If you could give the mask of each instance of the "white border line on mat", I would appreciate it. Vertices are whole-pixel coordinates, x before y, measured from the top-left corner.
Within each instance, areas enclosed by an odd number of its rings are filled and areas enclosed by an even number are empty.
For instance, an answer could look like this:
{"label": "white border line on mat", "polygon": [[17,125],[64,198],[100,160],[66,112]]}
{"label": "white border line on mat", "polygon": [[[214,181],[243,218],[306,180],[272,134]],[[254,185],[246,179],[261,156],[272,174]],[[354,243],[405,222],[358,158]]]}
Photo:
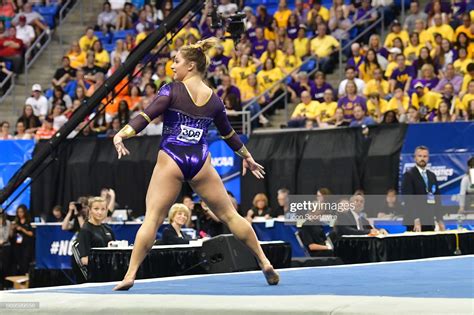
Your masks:
{"label": "white border line on mat", "polygon": [[[317,269],[340,268],[347,268],[365,266],[371,266],[391,264],[400,264],[418,262],[420,263],[428,261],[432,261],[451,260],[469,258],[474,258],[474,254],[469,255],[451,256],[417,259],[398,261],[367,263],[344,265],[328,266],[306,267],[302,267],[279,269],[279,272],[283,272],[306,269]],[[5,291],[2,293],[21,293],[42,291],[50,291],[68,288],[68,289],[85,288],[113,285],[117,284],[120,281],[115,281],[111,282],[89,283],[74,285],[66,285],[50,287],[46,287],[29,289]],[[229,273],[207,274],[180,276],[145,279],[136,280],[135,283],[144,283],[168,281],[216,276],[226,276],[240,274],[260,273],[262,271],[258,270],[259,271],[234,272]],[[71,292],[64,292],[67,293]]]}

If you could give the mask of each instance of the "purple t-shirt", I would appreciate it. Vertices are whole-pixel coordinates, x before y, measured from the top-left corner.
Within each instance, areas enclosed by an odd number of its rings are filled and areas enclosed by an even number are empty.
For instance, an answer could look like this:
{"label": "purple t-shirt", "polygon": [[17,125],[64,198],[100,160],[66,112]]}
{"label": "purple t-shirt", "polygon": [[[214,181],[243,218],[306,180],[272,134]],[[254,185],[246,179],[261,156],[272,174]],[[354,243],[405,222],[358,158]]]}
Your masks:
{"label": "purple t-shirt", "polygon": [[367,111],[366,103],[366,99],[365,98],[361,96],[356,96],[355,100],[350,100],[348,96],[343,96],[345,97],[340,98],[338,102],[338,107],[343,109],[344,113],[344,119],[352,121],[354,119],[353,112],[355,105],[360,105],[365,109],[363,110]]}
{"label": "purple t-shirt", "polygon": [[295,91],[298,96],[299,97],[300,97],[302,92],[304,91],[308,91],[312,97],[316,92],[316,86],[314,82],[313,81],[309,81],[307,82],[310,88],[309,92],[308,89],[300,84],[301,83],[297,82],[290,83],[290,87]]}
{"label": "purple t-shirt", "polygon": [[394,69],[390,78],[396,81],[396,87],[404,88],[405,85],[407,81],[410,77],[412,78],[416,78],[416,75],[414,69],[410,66],[406,66],[405,69],[401,70],[398,67]]}
{"label": "purple t-shirt", "polygon": [[288,27],[287,30],[287,34],[290,39],[293,40],[296,38],[297,38],[298,30],[300,28],[296,27]]}
{"label": "purple t-shirt", "polygon": [[319,102],[324,102],[324,91],[328,89],[334,90],[333,88],[329,83],[325,82],[324,83],[321,87],[318,87],[315,83],[314,87],[315,87],[313,95],[313,99]]}
{"label": "purple t-shirt", "polygon": [[223,55],[219,55],[212,58],[208,69],[209,72],[213,72],[218,66],[225,65],[227,69],[230,58],[227,57]]}
{"label": "purple t-shirt", "polygon": [[257,58],[260,58],[263,53],[267,50],[268,41],[264,39],[260,41],[256,39],[252,42],[253,50],[253,52]]}

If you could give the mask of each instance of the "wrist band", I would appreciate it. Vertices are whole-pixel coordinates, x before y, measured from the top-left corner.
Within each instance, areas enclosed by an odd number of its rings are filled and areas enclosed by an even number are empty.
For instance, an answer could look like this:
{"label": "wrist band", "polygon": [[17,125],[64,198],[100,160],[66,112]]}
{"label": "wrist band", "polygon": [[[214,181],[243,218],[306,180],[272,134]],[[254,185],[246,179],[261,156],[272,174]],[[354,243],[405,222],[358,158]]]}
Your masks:
{"label": "wrist band", "polygon": [[238,151],[235,151],[236,154],[240,156],[240,157],[245,159],[246,158],[247,158],[251,156],[250,153],[245,146],[244,144]]}
{"label": "wrist band", "polygon": [[136,131],[129,125],[128,124],[122,128],[119,132],[118,134],[121,135],[123,135],[124,138],[128,138],[132,137],[136,135]]}

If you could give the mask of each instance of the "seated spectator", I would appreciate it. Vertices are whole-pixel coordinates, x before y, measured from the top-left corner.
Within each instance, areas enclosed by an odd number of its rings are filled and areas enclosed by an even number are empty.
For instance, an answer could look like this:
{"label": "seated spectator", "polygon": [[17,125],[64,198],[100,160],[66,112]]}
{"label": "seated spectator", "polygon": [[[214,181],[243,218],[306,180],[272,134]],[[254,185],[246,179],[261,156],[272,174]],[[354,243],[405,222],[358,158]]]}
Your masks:
{"label": "seated spectator", "polygon": [[[422,67],[426,64],[433,66],[435,73],[438,73],[439,66],[437,62],[432,58],[429,49],[426,47],[421,47],[419,57],[414,61],[412,67],[414,68],[415,74],[416,76],[420,76],[421,74]],[[408,62],[405,63],[408,65]]]}
{"label": "seated spectator", "polygon": [[22,115],[18,118],[17,122],[22,122],[26,129],[26,133],[34,134],[39,127],[41,126],[41,122],[39,118],[34,113],[33,107],[30,105],[25,105],[23,109],[23,111]]}
{"label": "seated spectator", "polygon": [[398,20],[394,20],[390,28],[391,32],[386,36],[384,44],[384,47],[388,48],[392,48],[393,47],[395,38],[399,38],[401,39],[404,46],[407,46],[409,41],[409,37],[407,32],[406,31],[402,29],[400,22]]}
{"label": "seated spectator", "polygon": [[325,74],[321,71],[317,71],[314,78],[314,89],[312,96],[313,99],[319,102],[324,102],[324,95],[328,89],[333,90],[333,88],[330,84],[326,82]]}
{"label": "seated spectator", "polygon": [[257,69],[261,64],[260,60],[256,58],[253,58],[253,62],[250,60],[248,55],[242,55],[240,58],[240,63],[234,66],[231,70],[229,74],[231,78],[233,85],[238,86],[242,91],[242,86],[246,80],[251,74],[255,74]]}
{"label": "seated spectator", "polygon": [[299,230],[301,239],[304,245],[308,251],[311,257],[327,257],[333,256],[333,249],[332,242],[328,240],[324,232],[322,227],[323,223],[318,219],[313,219],[313,220],[305,222]]}
{"label": "seated spectator", "polygon": [[425,47],[421,42],[420,44],[419,34],[415,32],[411,33],[410,32],[409,42],[408,46],[405,48],[403,52],[406,58],[409,62],[413,62],[417,59],[419,58],[420,54],[422,48]]}
{"label": "seated spectator", "polygon": [[335,9],[335,14],[331,16],[328,25],[332,36],[338,40],[343,40],[345,41],[349,39],[349,33],[347,30],[352,26],[352,22],[347,17],[344,13],[343,7],[339,5],[339,7]]}
{"label": "seated spectator", "polygon": [[[408,109],[410,105],[410,97],[405,93],[401,87],[397,87],[399,88],[396,88],[393,96],[388,102],[387,107],[386,105],[386,110],[396,110],[399,115],[403,115]],[[418,111],[417,107],[414,108]]]}
{"label": "seated spectator", "polygon": [[455,72],[463,76],[468,73],[467,67],[471,62],[472,64],[474,60],[468,56],[467,49],[463,47],[460,47],[458,51],[458,59],[453,63],[454,69],[455,67]]}
{"label": "seated spectator", "polygon": [[389,85],[388,81],[384,80],[382,71],[380,68],[376,68],[373,72],[373,79],[367,82],[367,83],[363,91],[363,94],[367,97],[370,95],[374,94],[378,94],[380,98],[385,98],[389,93]]}
{"label": "seated spectator", "polygon": [[474,80],[470,82],[469,83],[467,93],[465,93],[461,99],[461,107],[464,112],[463,116],[467,116],[465,114],[469,107],[469,105],[474,98]]}
{"label": "seated spectator", "polygon": [[68,121],[68,119],[64,114],[65,107],[62,105],[58,104],[53,106],[52,114],[49,117],[54,120],[53,121],[53,129],[56,130],[60,130],[64,124]]}
{"label": "seated spectator", "polygon": [[11,26],[8,30],[7,36],[0,37],[0,61],[7,61],[12,63],[12,71],[16,73],[21,73],[23,66],[23,55],[24,45],[21,39],[17,38],[16,33],[16,28]]}
{"label": "seated spectator", "polygon": [[353,108],[353,114],[354,118],[350,124],[349,126],[352,127],[360,127],[372,125],[375,125],[376,123],[372,118],[372,117],[366,115],[366,113],[365,109],[362,105],[358,104],[355,104]]}
{"label": "seated spectator", "polygon": [[262,55],[267,49],[268,42],[264,37],[264,31],[262,27],[257,27],[255,30],[255,38],[253,42],[252,43],[252,52],[254,56],[255,57],[260,59]]}
{"label": "seated spectator", "polygon": [[10,262],[11,245],[10,240],[13,235],[13,231],[11,227],[11,222],[7,218],[6,212],[2,212],[0,215],[0,290],[2,290],[6,287],[6,283],[5,277],[9,275],[11,263]]}
{"label": "seated spectator", "polygon": [[110,58],[108,52],[104,49],[103,48],[102,41],[98,40],[93,43],[94,59],[94,61],[95,65],[101,68],[105,71],[110,67]]}
{"label": "seated spectator", "polygon": [[102,12],[98,15],[97,20],[97,24],[96,29],[100,30],[105,33],[106,33],[114,29],[116,25],[117,21],[117,13],[116,11],[111,9],[111,5],[110,2],[106,1],[103,4],[103,8]]}
{"label": "seated spectator", "polygon": [[29,140],[33,138],[31,133],[27,133],[26,130],[24,123],[22,121],[18,121],[16,124],[16,128],[14,137],[12,137],[16,140]]}
{"label": "seated spectator", "polygon": [[98,39],[94,34],[94,29],[91,27],[87,27],[85,33],[79,40],[79,44],[81,51],[86,53],[90,50],[91,50],[93,45]]}
{"label": "seated spectator", "polygon": [[397,118],[397,114],[395,111],[391,110],[389,110],[384,113],[380,122],[382,124],[398,124],[399,122]]}
{"label": "seated spectator", "polygon": [[310,39],[306,37],[306,27],[304,24],[300,24],[298,28],[297,34],[297,38],[293,39],[293,44],[295,48],[295,55],[303,60],[310,54]]}
{"label": "seated spectator", "polygon": [[350,121],[354,120],[353,110],[356,105],[361,105],[364,110],[366,110],[366,100],[364,97],[357,95],[357,88],[356,84],[352,81],[347,81],[345,88],[345,96],[339,99],[338,103],[338,107],[343,109],[344,115],[344,119]]}
{"label": "seated spectator", "polygon": [[28,273],[30,264],[34,259],[34,233],[31,224],[31,218],[26,206],[22,204],[17,207],[15,219],[11,226],[13,231],[12,244],[13,272],[16,275],[24,275]]}
{"label": "seated spectator", "polygon": [[69,81],[75,79],[76,75],[76,69],[72,68],[71,65],[70,60],[68,56],[64,56],[62,59],[62,67],[57,69],[55,73],[52,81],[52,85],[55,86],[59,86],[63,88],[64,88]]}
{"label": "seated spectator", "polygon": [[116,20],[117,21],[116,30],[122,30],[131,29],[138,18],[138,14],[136,13],[136,9],[134,5],[130,2],[126,2],[123,8],[123,10],[118,12],[118,16]]}
{"label": "seated spectator", "polygon": [[11,21],[15,16],[15,12],[17,11],[16,4],[14,1],[9,0],[5,0],[0,2],[0,21]]}
{"label": "seated spectator", "polygon": [[57,223],[62,223],[64,219],[64,215],[62,211],[62,209],[60,205],[55,205],[51,211],[51,213],[47,216],[46,221],[46,222]]}
{"label": "seated spectator", "polygon": [[437,110],[436,115],[433,120],[435,122],[452,122],[456,120],[456,114],[454,113],[450,113],[448,104],[445,102],[441,101],[438,106]]}
{"label": "seated spectator", "polygon": [[86,63],[86,52],[82,50],[78,42],[74,40],[71,44],[71,47],[69,51],[66,56],[67,57],[69,58],[70,62],[70,67],[77,70],[83,67]]}
{"label": "seated spectator", "polygon": [[334,118],[337,107],[337,102],[334,101],[334,93],[332,88],[325,90],[323,98],[323,102],[320,102],[316,107],[316,120],[318,124],[318,127],[327,127],[328,125]]}
{"label": "seated spectator", "polygon": [[[356,11],[352,18],[357,30],[357,34],[361,34],[364,30],[370,26],[377,20],[378,16],[376,9],[372,11],[371,2],[370,0],[362,0],[361,5]],[[366,32],[360,39],[361,42],[367,43],[370,32]]]}
{"label": "seated spectator", "polygon": [[335,111],[334,116],[329,122],[331,127],[344,127],[349,126],[350,122],[350,121],[345,119],[344,116],[344,111],[342,108],[338,107]]}
{"label": "seated spectator", "polygon": [[454,32],[452,28],[449,24],[443,22],[443,20],[441,14],[435,14],[433,17],[434,25],[428,28],[427,30],[434,38],[435,34],[439,34],[444,38],[450,41],[453,40]]}
{"label": "seated spectator", "polygon": [[332,55],[332,54],[338,50],[340,45],[338,41],[332,36],[326,34],[327,30],[327,26],[324,24],[320,24],[318,27],[318,36],[311,40],[310,47],[311,45],[311,52],[316,58],[318,62],[318,69],[324,72],[325,74],[333,72],[334,61]]}
{"label": "seated spectator", "polygon": [[356,84],[358,95],[363,95],[364,87],[365,89],[365,84],[363,80],[356,77],[357,73],[357,71],[354,67],[350,66],[347,66],[345,70],[345,79],[340,82],[338,90],[338,96],[341,97],[345,95],[346,95],[346,86],[349,81],[351,81]]}
{"label": "seated spectator", "polygon": [[[409,106],[407,111],[406,118],[406,123],[419,123],[421,120],[420,115],[417,108],[413,106]],[[403,121],[405,121],[405,119],[400,119]]]}
{"label": "seated spectator", "polygon": [[422,20],[426,21],[428,17],[428,15],[424,12],[420,10],[419,6],[420,6],[418,1],[412,1],[410,4],[409,13],[406,17],[404,23],[404,29],[410,32],[415,29],[415,22],[418,20]]}
{"label": "seated spectator", "polygon": [[455,114],[457,118],[459,118],[463,116],[462,114],[462,110],[461,99],[454,93],[454,89],[452,84],[451,83],[447,83],[444,87],[444,88],[441,95],[442,99],[442,101],[447,103],[449,108],[449,112]]}
{"label": "seated spectator", "polygon": [[210,60],[210,64],[208,69],[209,73],[214,73],[218,66],[225,66],[227,70],[230,58],[224,55],[224,47],[220,44],[216,46],[214,55]]}
{"label": "seated spectator", "polygon": [[388,107],[388,102],[380,97],[380,96],[376,91],[375,93],[369,94],[367,101],[367,114],[372,117],[375,118],[375,121],[380,122],[384,113],[390,110]]}
{"label": "seated spectator", "polygon": [[304,127],[307,120],[316,121],[316,110],[319,104],[317,101],[313,101],[309,92],[304,90],[301,95],[301,103],[297,105],[292,115],[290,120],[288,122],[288,127],[293,128]]}
{"label": "seated spectator", "polygon": [[12,135],[11,135],[9,130],[10,126],[10,124],[6,121],[4,121],[0,123],[0,140],[8,140],[13,139]]}
{"label": "seated spectator", "polygon": [[89,200],[89,218],[83,225],[80,230],[77,238],[78,244],[78,249],[82,264],[86,266],[88,265],[91,248],[98,247],[107,247],[109,242],[115,240],[115,236],[111,228],[107,225],[103,223],[107,216],[107,212],[106,203],[104,199],[100,197],[94,197]]}
{"label": "seated spectator", "polygon": [[441,74],[442,78],[435,87],[434,86],[431,90],[435,92],[443,92],[444,89],[447,84],[451,84],[454,90],[454,93],[457,95],[460,91],[462,83],[462,77],[455,72],[455,67],[452,63],[447,65],[445,71],[442,71]]}
{"label": "seated spectator", "polygon": [[22,7],[22,11],[18,14],[15,17],[12,21],[12,25],[16,26],[17,25],[19,24],[20,17],[22,16],[26,17],[26,22],[28,25],[32,25],[36,29],[38,34],[42,33],[43,32],[47,32],[49,35],[50,31],[49,26],[45,23],[43,18],[39,13],[32,10],[32,4],[28,2],[25,2]]}
{"label": "seated spectator", "polygon": [[439,105],[442,100],[440,94],[427,90],[421,82],[415,83],[415,91],[411,97],[411,104],[416,107],[417,107],[421,115],[428,121],[432,121],[435,115],[435,112]]}
{"label": "seated spectator", "polygon": [[110,59],[114,60],[115,57],[118,56],[123,64],[127,58],[129,54],[129,52],[126,46],[124,41],[122,39],[118,39],[115,44],[115,48],[111,53]]}
{"label": "seated spectator", "polygon": [[273,218],[284,217],[285,213],[289,210],[289,198],[288,196],[290,192],[287,188],[282,188],[277,191],[277,199],[278,207],[273,210],[271,214],[272,219]]}
{"label": "seated spectator", "polygon": [[28,24],[26,24],[26,18],[24,15],[20,15],[18,24],[16,27],[16,37],[21,40],[26,47],[29,47],[36,37],[35,32],[32,26]]}
{"label": "seated spectator", "polygon": [[85,92],[90,86],[90,85],[85,78],[85,73],[83,69],[79,68],[76,72],[76,76],[75,79],[69,81],[64,88],[64,90],[73,100],[78,99],[82,102],[86,97]]}
{"label": "seated spectator", "polygon": [[385,201],[384,203],[379,210],[377,216],[379,218],[387,218],[387,217],[391,218],[396,215],[400,215],[401,213],[402,208],[400,203],[397,199],[397,192],[396,190],[392,188],[387,191]]}
{"label": "seated spectator", "polygon": [[37,131],[35,135],[35,139],[38,140],[46,140],[51,139],[54,134],[55,134],[57,130],[53,128],[53,124],[54,120],[48,117],[43,120],[42,125]]}
{"label": "seated spectator", "polygon": [[82,69],[84,72],[84,79],[89,83],[93,83],[95,82],[96,74],[98,73],[102,73],[102,77],[106,72],[105,69],[104,69],[100,67],[95,64],[95,55],[93,51],[89,51],[87,54],[86,64]]}
{"label": "seated spectator", "polygon": [[[271,59],[267,59],[265,62],[262,70],[258,72],[257,77],[257,81],[259,85],[259,90],[263,92],[264,91],[268,91],[268,95],[270,100],[274,100],[283,93],[282,86],[280,81],[284,78],[284,75],[280,68],[276,67],[274,61]],[[284,102],[282,98],[269,112],[271,114],[276,108],[280,109],[284,109]],[[280,82],[280,84],[277,83]]]}
{"label": "seated spectator", "polygon": [[439,82],[439,80],[434,71],[433,65],[429,64],[425,64],[421,69],[421,74],[420,79],[414,80],[413,79],[411,83],[411,87],[412,89],[416,83],[420,82],[423,84],[426,89],[430,90],[435,87]]}
{"label": "seated spectator", "polygon": [[361,49],[360,44],[356,42],[351,45],[351,57],[347,60],[346,67],[353,67],[359,75],[361,73],[360,68],[360,67],[365,60],[364,56],[361,55]]}
{"label": "seated spectator", "polygon": [[404,92],[408,92],[410,88],[411,82],[413,78],[416,78],[416,74],[414,70],[411,66],[407,66],[405,62],[405,56],[402,54],[398,54],[396,58],[397,67],[393,71],[390,77],[390,82],[389,80],[390,88],[390,93],[394,93],[395,88],[399,87],[403,89]]}
{"label": "seated spectator", "polygon": [[267,48],[263,53],[260,58],[260,60],[263,64],[269,58],[273,60],[276,66],[280,67],[280,68],[284,65],[285,57],[284,53],[280,50],[278,49],[274,40],[269,40],[267,46]]}
{"label": "seated spectator", "polygon": [[271,209],[268,205],[268,200],[267,196],[263,193],[257,193],[253,199],[253,207],[247,211],[246,215],[246,219],[250,222],[252,222],[253,218],[256,217],[265,217],[266,219],[270,218],[271,210]]}
{"label": "seated spectator", "polygon": [[120,130],[122,127],[120,123],[120,119],[118,117],[114,117],[111,122],[109,130],[108,128],[105,136],[111,138],[115,136]]}
{"label": "seated spectator", "polygon": [[376,235],[380,233],[386,234],[386,231],[382,229],[380,231],[374,228],[368,221],[365,217],[363,213],[365,205],[365,199],[363,195],[359,194],[351,197],[349,206],[347,205],[349,210],[343,212],[339,212],[336,221],[334,225],[334,229],[336,233],[339,237],[346,235],[366,235],[371,234]]}
{"label": "seated spectator", "polygon": [[168,218],[170,225],[166,227],[163,231],[162,241],[164,245],[183,244],[189,244],[189,237],[184,233],[181,230],[187,223],[191,218],[191,213],[190,209],[181,203],[175,203],[171,208],[169,212]]}
{"label": "seated spectator", "polygon": [[466,34],[467,35],[471,38],[474,37],[473,35],[474,35],[472,31],[471,30],[471,18],[469,14],[470,13],[464,13],[462,16],[462,24],[458,26],[455,30],[455,38],[458,38],[459,34],[462,33]]}
{"label": "seated spectator", "polygon": [[309,79],[308,73],[304,71],[299,71],[296,77],[296,81],[291,83],[290,86],[287,87],[292,95],[291,97],[292,101],[296,100],[296,99],[301,97],[303,92],[307,92],[312,96],[316,94],[316,87],[314,82],[310,80]]}
{"label": "seated spectator", "polygon": [[47,99],[43,94],[41,85],[35,83],[32,87],[32,96],[26,99],[25,103],[26,105],[30,105],[33,109],[34,115],[39,117],[40,120],[42,120],[48,115],[49,111],[48,101]]}
{"label": "seated spectator", "polygon": [[126,100],[120,100],[118,106],[118,112],[116,117],[119,119],[120,125],[122,127],[123,127],[129,123],[131,113],[130,115],[130,113],[129,106]]}
{"label": "seated spectator", "polygon": [[235,95],[238,104],[240,105],[241,103],[241,96],[239,88],[236,86],[232,85],[230,76],[226,74],[222,76],[222,80],[221,85],[218,89],[217,94],[220,98],[224,99],[229,95]]}

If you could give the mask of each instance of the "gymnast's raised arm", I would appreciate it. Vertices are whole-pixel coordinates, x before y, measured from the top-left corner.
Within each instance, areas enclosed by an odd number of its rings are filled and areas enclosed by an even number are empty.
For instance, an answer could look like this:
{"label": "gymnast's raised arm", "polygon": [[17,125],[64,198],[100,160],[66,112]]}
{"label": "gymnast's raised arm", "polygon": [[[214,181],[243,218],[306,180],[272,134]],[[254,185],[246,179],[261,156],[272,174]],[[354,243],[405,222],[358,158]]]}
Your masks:
{"label": "gymnast's raised arm", "polygon": [[171,102],[171,84],[166,84],[168,85],[163,86],[155,96],[148,107],[133,119],[117,133],[114,137],[113,141],[118,154],[119,159],[123,156],[130,154],[130,153],[123,143],[123,139],[131,138],[137,134],[141,131],[153,120],[160,115],[167,109]]}
{"label": "gymnast's raised arm", "polygon": [[233,128],[231,126],[227,116],[225,110],[224,104],[222,104],[222,108],[214,118],[214,122],[222,138],[233,151],[243,159],[243,170],[242,175],[245,175],[247,168],[259,179],[263,179],[265,174],[263,166],[255,162],[253,158],[250,153],[240,139],[240,138]]}

